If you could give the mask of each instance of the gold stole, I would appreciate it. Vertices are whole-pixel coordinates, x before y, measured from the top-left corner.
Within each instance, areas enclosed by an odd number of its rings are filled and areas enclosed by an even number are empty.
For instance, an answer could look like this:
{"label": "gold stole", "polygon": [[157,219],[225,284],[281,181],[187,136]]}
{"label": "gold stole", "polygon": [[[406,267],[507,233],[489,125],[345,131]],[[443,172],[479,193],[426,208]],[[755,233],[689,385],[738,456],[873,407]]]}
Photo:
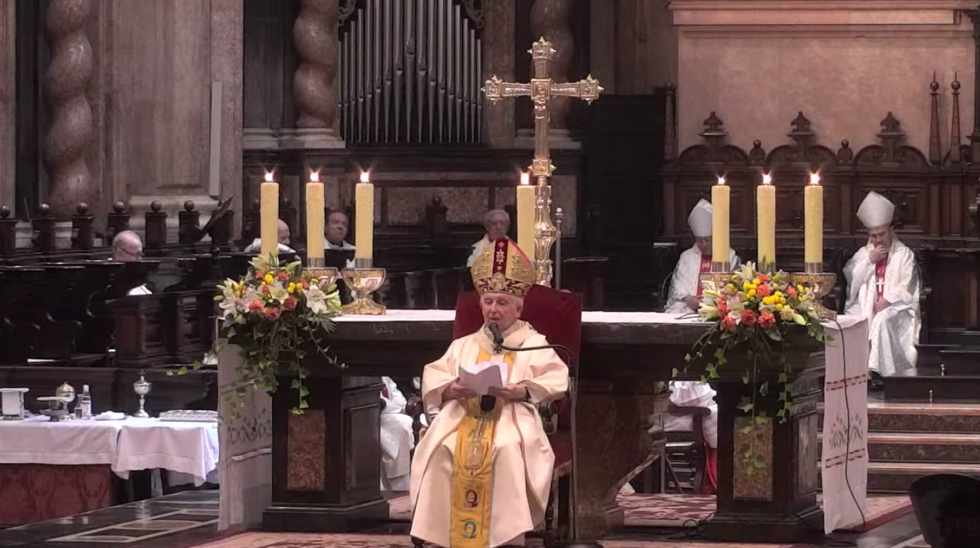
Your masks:
{"label": "gold stole", "polygon": [[[493,448],[495,429],[501,412],[502,402],[498,399],[493,410],[485,413],[480,409],[480,396],[465,401],[466,414],[458,426],[451,489],[451,529],[450,544],[452,548],[487,548],[490,543],[491,510],[493,483]],[[513,352],[506,352],[503,358],[508,367],[508,377],[513,364]],[[489,360],[491,356],[481,348],[477,363]]]}

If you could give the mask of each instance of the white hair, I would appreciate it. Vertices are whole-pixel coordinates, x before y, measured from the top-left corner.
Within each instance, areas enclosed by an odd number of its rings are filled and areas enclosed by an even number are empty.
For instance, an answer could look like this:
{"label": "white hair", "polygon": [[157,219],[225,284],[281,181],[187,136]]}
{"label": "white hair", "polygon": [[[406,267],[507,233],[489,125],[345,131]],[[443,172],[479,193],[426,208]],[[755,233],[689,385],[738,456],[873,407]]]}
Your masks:
{"label": "white hair", "polygon": [[488,224],[492,221],[495,216],[502,215],[510,224],[510,217],[506,210],[500,209],[493,209],[486,212],[484,216],[484,225]]}

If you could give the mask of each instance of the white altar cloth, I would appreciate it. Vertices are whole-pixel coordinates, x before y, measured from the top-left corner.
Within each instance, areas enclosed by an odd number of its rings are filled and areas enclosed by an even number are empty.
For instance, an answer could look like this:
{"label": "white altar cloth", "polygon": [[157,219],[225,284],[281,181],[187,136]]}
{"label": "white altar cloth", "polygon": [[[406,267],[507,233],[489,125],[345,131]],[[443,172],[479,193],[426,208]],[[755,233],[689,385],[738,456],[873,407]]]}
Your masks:
{"label": "white altar cloth", "polygon": [[867,365],[869,349],[867,338],[868,326],[866,320],[860,317],[841,315],[836,322],[824,322],[825,332],[830,337],[825,346],[824,425],[823,429],[821,470],[822,478],[822,501],[826,535],[838,529],[861,524],[866,513],[868,455],[867,450]]}
{"label": "white altar cloth", "polygon": [[[627,324],[695,324],[702,323],[706,326],[710,324],[700,320],[692,314],[682,316],[674,313],[644,312],[624,312],[582,311],[582,324],[618,323]],[[455,320],[455,310],[416,310],[388,309],[384,315],[342,315],[333,319],[336,323],[371,322],[430,322],[434,321],[451,322]]]}
{"label": "white altar cloth", "polygon": [[163,422],[156,419],[137,419],[131,417],[121,421],[78,420],[59,422],[34,422],[8,421],[0,422],[0,464],[21,464],[76,465],[109,464],[114,472],[122,478],[128,478],[129,471],[160,468],[193,476],[196,485],[200,485],[211,471],[216,468],[218,457],[217,423],[187,422]]}

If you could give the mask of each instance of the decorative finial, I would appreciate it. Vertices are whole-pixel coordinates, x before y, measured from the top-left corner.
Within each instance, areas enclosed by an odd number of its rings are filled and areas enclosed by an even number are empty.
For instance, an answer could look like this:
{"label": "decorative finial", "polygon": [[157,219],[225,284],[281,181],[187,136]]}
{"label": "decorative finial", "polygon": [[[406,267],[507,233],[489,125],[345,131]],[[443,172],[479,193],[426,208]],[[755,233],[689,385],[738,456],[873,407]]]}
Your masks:
{"label": "decorative finial", "polygon": [[151,202],[150,207],[153,212],[156,213],[160,212],[162,206],[160,202],[156,200],[155,200]]}
{"label": "decorative finial", "polygon": [[189,212],[194,210],[196,206],[195,207],[195,203],[191,200],[186,200],[183,205],[185,210]]}
{"label": "decorative finial", "polygon": [[89,206],[88,205],[88,204],[84,202],[80,202],[76,207],[76,211],[77,215],[82,216],[87,215]]}
{"label": "decorative finial", "polygon": [[933,78],[930,84],[930,88],[934,95],[939,89],[940,85],[937,80],[936,73],[934,70],[933,77]]}
{"label": "decorative finial", "polygon": [[0,219],[6,219],[10,217],[11,212],[9,207],[5,205],[1,206],[0,207]]}
{"label": "decorative finial", "polygon": [[113,205],[113,209],[115,213],[120,214],[124,213],[126,210],[125,204],[121,201],[116,201]]}
{"label": "decorative finial", "polygon": [[44,217],[48,216],[50,212],[50,205],[46,203],[41,203],[38,209],[39,216]]}

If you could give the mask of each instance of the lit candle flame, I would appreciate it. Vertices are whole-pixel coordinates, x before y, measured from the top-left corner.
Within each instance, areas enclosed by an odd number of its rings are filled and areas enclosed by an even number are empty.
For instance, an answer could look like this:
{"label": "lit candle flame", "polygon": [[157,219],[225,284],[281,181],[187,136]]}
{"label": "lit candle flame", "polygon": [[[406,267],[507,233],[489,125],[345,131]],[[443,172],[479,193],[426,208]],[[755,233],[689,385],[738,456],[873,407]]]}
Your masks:
{"label": "lit candle flame", "polygon": [[311,171],[310,176],[310,182],[319,182],[319,172],[318,170],[316,171]]}
{"label": "lit candle flame", "polygon": [[762,184],[767,185],[771,185],[772,183],[772,176],[768,173],[763,173],[762,178]]}
{"label": "lit candle flame", "polygon": [[528,172],[522,172],[520,178],[520,184],[522,185],[526,185],[530,184],[530,176]]}
{"label": "lit candle flame", "polygon": [[265,182],[274,182],[273,175],[274,177],[274,172],[272,171],[266,171],[264,177]]}
{"label": "lit candle flame", "polygon": [[726,183],[726,178],[723,176],[718,176],[717,179],[717,184],[721,185],[725,185]]}
{"label": "lit candle flame", "polygon": [[821,179],[819,173],[811,173],[810,175],[810,179],[809,184],[814,185],[819,185]]}
{"label": "lit candle flame", "polygon": [[366,183],[370,182],[369,173],[368,171],[362,171],[360,174],[360,182],[362,183]]}

